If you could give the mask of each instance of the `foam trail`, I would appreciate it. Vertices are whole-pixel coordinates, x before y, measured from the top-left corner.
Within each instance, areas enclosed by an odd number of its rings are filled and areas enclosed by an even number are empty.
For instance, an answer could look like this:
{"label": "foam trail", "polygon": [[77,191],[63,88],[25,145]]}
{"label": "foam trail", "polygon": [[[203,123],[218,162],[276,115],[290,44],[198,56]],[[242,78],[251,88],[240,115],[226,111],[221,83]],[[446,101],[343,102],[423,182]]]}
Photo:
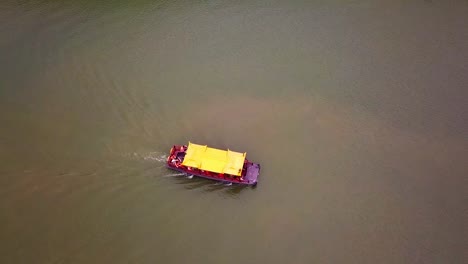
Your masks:
{"label": "foam trail", "polygon": [[126,157],[130,157],[130,158],[135,160],[152,161],[164,163],[167,159],[167,154],[161,154],[161,152],[157,152],[141,153],[142,154],[138,153],[134,152],[134,153],[125,154],[124,156]]}
{"label": "foam trail", "polygon": [[155,152],[151,152],[148,154],[143,156],[143,159],[146,160],[152,160],[160,162],[165,162],[167,158],[167,155],[164,154],[162,155]]}
{"label": "foam trail", "polygon": [[176,174],[171,174],[165,175],[162,177],[173,177],[186,175],[183,173],[174,173]]}

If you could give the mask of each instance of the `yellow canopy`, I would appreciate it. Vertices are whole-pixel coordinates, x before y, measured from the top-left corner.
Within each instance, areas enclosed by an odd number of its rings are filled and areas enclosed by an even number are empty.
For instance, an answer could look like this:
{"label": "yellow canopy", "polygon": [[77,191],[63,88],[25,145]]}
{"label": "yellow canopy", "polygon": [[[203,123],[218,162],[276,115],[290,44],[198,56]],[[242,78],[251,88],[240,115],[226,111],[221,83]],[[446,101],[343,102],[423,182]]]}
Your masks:
{"label": "yellow canopy", "polygon": [[241,153],[232,151],[228,149],[227,151],[208,147],[205,145],[199,145],[189,142],[189,144],[182,165],[186,166],[200,169],[217,173],[224,173],[233,175],[237,176],[241,176],[243,164],[245,159],[246,153]]}

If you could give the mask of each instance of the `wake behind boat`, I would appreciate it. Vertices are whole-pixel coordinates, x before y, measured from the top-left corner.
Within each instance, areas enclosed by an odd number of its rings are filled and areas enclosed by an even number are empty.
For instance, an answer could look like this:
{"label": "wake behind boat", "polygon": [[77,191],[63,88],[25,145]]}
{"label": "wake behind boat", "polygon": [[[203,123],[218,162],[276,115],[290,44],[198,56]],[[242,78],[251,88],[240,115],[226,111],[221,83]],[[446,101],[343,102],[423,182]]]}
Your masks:
{"label": "wake behind boat", "polygon": [[246,159],[246,153],[242,153],[229,150],[223,150],[209,147],[205,145],[200,145],[189,142],[188,146],[186,145],[174,145],[171,149],[166,164],[169,169],[175,170],[186,174],[223,182],[256,186],[260,170],[260,164],[254,163]]}

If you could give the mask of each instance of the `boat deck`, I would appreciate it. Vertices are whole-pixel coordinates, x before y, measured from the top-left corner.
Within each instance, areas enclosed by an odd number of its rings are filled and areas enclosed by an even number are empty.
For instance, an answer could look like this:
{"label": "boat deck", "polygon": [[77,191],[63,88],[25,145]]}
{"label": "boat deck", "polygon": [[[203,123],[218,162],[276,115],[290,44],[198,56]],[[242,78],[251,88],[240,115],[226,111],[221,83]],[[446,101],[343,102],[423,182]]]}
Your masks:
{"label": "boat deck", "polygon": [[245,180],[249,181],[256,182],[260,171],[260,164],[250,163],[247,166],[247,168],[245,176],[244,175]]}

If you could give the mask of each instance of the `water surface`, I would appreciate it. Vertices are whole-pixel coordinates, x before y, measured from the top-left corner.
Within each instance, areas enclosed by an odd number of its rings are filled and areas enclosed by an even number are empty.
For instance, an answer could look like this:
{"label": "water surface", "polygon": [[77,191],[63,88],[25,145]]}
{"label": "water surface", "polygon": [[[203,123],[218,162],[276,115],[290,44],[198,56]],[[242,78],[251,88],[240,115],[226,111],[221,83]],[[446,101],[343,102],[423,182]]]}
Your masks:
{"label": "water surface", "polygon": [[[23,1],[7,1],[0,3],[0,238],[0,263],[466,263],[466,190],[468,170],[468,90],[468,2],[461,1],[232,1]],[[258,188],[225,187],[202,179],[186,179],[163,167],[170,146],[189,141],[248,153],[248,158],[263,164]]]}

